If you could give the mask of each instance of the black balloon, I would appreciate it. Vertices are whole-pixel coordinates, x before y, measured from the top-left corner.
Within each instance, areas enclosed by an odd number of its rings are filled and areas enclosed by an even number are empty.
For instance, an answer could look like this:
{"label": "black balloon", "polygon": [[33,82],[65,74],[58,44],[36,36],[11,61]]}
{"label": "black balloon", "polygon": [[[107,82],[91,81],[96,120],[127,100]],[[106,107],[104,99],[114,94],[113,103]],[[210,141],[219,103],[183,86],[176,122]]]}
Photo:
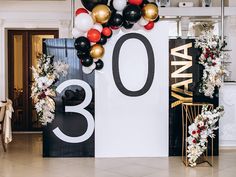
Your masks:
{"label": "black balloon", "polygon": [[124,8],[123,12],[123,16],[126,21],[133,23],[137,22],[141,17],[142,13],[141,12],[141,8],[139,6],[130,4]]}
{"label": "black balloon", "polygon": [[90,47],[91,47],[90,42],[86,37],[80,37],[76,39],[74,45],[77,50],[86,52],[89,51]]}
{"label": "black balloon", "polygon": [[81,0],[81,1],[83,5],[87,10],[92,11],[92,10],[95,6],[99,4],[103,4],[107,5],[108,1],[109,0]]}
{"label": "black balloon", "polygon": [[81,59],[88,57],[89,57],[89,52],[88,51],[84,51],[78,50],[77,53],[78,58]]}
{"label": "black balloon", "polygon": [[149,3],[154,5],[158,7],[158,5],[154,2],[149,2]]}
{"label": "black balloon", "polygon": [[113,13],[111,17],[110,16],[109,25],[113,26],[118,27],[122,26],[124,20],[122,15],[117,13]]}
{"label": "black balloon", "polygon": [[101,70],[103,68],[104,64],[102,60],[100,58],[99,60],[95,62],[96,66],[95,70],[96,69],[97,70]]}
{"label": "black balloon", "polygon": [[133,24],[127,21],[124,21],[123,23],[123,27],[126,29],[131,29],[133,26]]}
{"label": "black balloon", "polygon": [[97,44],[101,44],[102,45],[106,44],[107,40],[107,37],[103,35],[102,34],[100,39],[97,43]]}
{"label": "black balloon", "polygon": [[93,63],[93,59],[91,57],[87,57],[82,59],[81,60],[81,64],[86,67],[88,67],[92,65]]}
{"label": "black balloon", "polygon": [[105,27],[109,27],[109,23],[108,22],[103,24],[102,23],[103,29]]}
{"label": "black balloon", "polygon": [[158,22],[160,20],[160,16],[158,14],[158,17],[152,22]]}
{"label": "black balloon", "polygon": [[113,5],[113,0],[111,0],[109,4],[109,7],[113,14],[113,12],[116,12],[116,10]]}
{"label": "black balloon", "polygon": [[142,4],[140,6],[142,7],[151,2],[147,1],[149,0],[143,0]]}

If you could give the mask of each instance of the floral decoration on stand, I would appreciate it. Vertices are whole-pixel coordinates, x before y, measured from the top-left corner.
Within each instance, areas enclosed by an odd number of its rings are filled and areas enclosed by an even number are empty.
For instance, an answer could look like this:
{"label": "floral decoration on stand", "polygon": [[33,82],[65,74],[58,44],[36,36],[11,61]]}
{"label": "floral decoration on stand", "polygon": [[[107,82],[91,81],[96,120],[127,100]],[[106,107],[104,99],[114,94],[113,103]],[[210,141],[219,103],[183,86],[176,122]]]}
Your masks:
{"label": "floral decoration on stand", "polygon": [[102,60],[101,60],[105,52],[103,45],[105,45],[107,41],[112,35],[114,31],[118,32],[121,28],[123,30],[134,29],[138,29],[142,28],[147,30],[151,30],[154,26],[154,23],[159,20],[158,9],[157,3],[152,3],[147,0],[111,0],[108,7],[108,0],[81,0],[81,1],[85,8],[81,8],[77,9],[76,14],[75,23],[75,27],[72,31],[73,38],[76,38],[74,45],[77,51],[77,55],[80,60],[83,67],[83,72],[87,74],[91,73],[94,69],[98,70],[102,69],[104,65]]}
{"label": "floral decoration on stand", "polygon": [[32,69],[34,81],[32,85],[31,90],[32,91],[31,96],[35,104],[36,111],[38,115],[39,119],[42,124],[43,125],[47,125],[47,123],[51,123],[54,118],[55,107],[55,103],[53,99],[56,95],[56,91],[55,84],[59,79],[61,75],[63,76],[67,75],[67,71],[69,67],[68,64],[65,63],[61,61],[53,62],[53,56],[42,55],[39,59],[36,68],[32,66]]}
{"label": "floral decoration on stand", "polygon": [[226,43],[221,41],[221,37],[214,35],[212,30],[208,30],[210,31],[205,31],[196,39],[195,46],[199,48],[203,51],[202,52],[199,59],[199,63],[203,65],[205,67],[204,68],[201,87],[200,92],[204,93],[204,95],[212,98],[216,87],[220,88],[222,85],[224,76],[228,75],[228,71],[225,69],[224,62],[225,61],[230,58],[229,57],[229,56],[224,49],[226,47]]}
{"label": "floral decoration on stand", "polygon": [[194,121],[188,128],[188,132],[190,135],[187,139],[188,144],[187,151],[187,155],[190,167],[191,166],[196,166],[196,162],[199,157],[204,153],[207,148],[208,137],[214,138],[215,137],[214,130],[217,130],[218,128],[216,124],[223,115],[224,113],[224,108],[221,106],[209,111],[207,105],[206,105],[202,107],[202,113],[197,116]]}

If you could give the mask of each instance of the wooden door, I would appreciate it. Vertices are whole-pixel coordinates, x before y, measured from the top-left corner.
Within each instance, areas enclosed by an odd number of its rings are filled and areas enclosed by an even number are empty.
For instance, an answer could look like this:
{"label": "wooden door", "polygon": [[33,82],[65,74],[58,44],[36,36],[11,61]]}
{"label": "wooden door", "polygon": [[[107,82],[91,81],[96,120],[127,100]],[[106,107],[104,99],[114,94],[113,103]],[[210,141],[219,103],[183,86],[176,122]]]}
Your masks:
{"label": "wooden door", "polygon": [[35,66],[37,61],[37,57],[42,53],[43,39],[48,38],[58,38],[58,30],[9,30],[8,32],[8,73],[9,93],[9,97],[13,102],[14,111],[13,116],[12,123],[14,131],[29,131],[40,130],[41,126],[36,114],[32,100],[30,97],[31,93],[31,83],[33,82],[31,66]]}

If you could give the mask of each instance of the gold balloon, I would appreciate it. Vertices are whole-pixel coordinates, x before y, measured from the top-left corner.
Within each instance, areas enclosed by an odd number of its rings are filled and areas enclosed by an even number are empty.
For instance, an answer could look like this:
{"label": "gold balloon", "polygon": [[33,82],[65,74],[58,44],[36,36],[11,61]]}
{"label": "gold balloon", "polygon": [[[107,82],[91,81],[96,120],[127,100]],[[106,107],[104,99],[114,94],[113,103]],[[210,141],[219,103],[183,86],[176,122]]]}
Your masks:
{"label": "gold balloon", "polygon": [[147,20],[150,21],[154,21],[158,16],[158,7],[155,5],[151,3],[147,4],[143,7],[142,12],[143,17]]}
{"label": "gold balloon", "polygon": [[90,56],[94,59],[101,59],[104,54],[104,47],[103,46],[99,44],[96,44],[92,46],[90,50]]}
{"label": "gold balloon", "polygon": [[94,7],[92,11],[92,17],[95,22],[102,24],[106,23],[110,19],[111,13],[111,12],[108,6],[104,5],[98,5]]}

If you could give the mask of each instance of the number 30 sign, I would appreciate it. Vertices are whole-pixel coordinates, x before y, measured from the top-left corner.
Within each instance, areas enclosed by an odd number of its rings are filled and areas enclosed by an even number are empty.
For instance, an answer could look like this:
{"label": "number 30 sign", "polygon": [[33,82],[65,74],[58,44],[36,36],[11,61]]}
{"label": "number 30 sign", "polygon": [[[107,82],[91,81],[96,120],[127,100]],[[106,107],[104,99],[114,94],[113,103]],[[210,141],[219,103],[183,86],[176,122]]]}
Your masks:
{"label": "number 30 sign", "polygon": [[[95,129],[95,157],[145,157],[168,156],[168,108],[169,100],[168,93],[169,89],[168,80],[169,67],[168,56],[168,33],[167,31],[168,25],[161,22],[151,31],[141,31],[125,34],[121,31],[112,38],[106,46],[106,52],[103,58],[104,62],[104,67],[102,71],[95,73],[95,114],[96,124],[92,114],[85,109],[90,103],[92,99],[92,92],[91,88],[86,82],[76,79],[67,80],[59,85],[56,90],[60,93],[69,86],[78,86],[83,88],[85,92],[85,98],[82,103],[74,106],[65,106],[65,112],[71,112],[81,114],[87,123],[87,128],[82,135],[76,136],[72,136],[62,131],[64,127],[57,126],[52,130],[55,136],[64,142],[69,143],[86,143],[93,134]],[[75,126],[80,127],[80,125],[73,124]]]}

